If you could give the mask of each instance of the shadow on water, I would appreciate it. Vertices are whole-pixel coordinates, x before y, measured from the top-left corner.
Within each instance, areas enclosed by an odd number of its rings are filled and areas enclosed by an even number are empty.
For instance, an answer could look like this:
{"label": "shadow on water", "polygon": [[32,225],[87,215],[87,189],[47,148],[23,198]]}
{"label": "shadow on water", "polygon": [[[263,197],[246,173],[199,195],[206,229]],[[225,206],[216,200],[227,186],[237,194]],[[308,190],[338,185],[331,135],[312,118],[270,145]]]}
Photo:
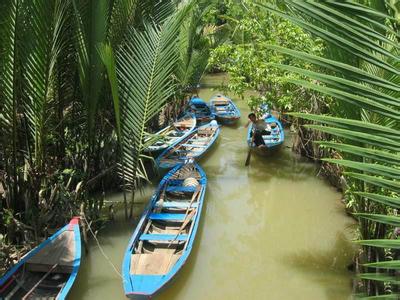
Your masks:
{"label": "shadow on water", "polygon": [[307,273],[307,278],[326,288],[326,299],[333,300],[339,299],[339,295],[346,295],[349,289],[350,281],[344,279],[348,272],[342,267],[350,262],[352,258],[348,256],[355,252],[355,245],[351,243],[343,232],[337,232],[335,243],[327,250],[316,249],[315,251],[311,250],[306,251],[302,251],[285,256],[281,260],[282,263],[298,270],[302,273]]}

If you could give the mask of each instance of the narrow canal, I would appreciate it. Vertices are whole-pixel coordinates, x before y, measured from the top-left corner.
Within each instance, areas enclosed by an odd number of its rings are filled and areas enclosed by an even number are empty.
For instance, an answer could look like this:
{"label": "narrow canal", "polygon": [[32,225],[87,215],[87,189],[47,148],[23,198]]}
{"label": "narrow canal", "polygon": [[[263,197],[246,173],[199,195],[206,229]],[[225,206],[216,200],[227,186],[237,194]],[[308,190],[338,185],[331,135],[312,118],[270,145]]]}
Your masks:
{"label": "narrow canal", "polygon": [[[317,177],[315,165],[297,156],[290,151],[291,137],[288,132],[286,144],[273,158],[252,157],[249,168],[243,167],[247,153],[245,125],[249,111],[245,101],[236,100],[243,115],[239,125],[232,127],[223,127],[219,140],[214,147],[200,162],[208,177],[208,184],[204,208],[195,246],[188,261],[173,283],[155,299],[161,300],[206,299],[214,300],[249,299],[281,299],[334,300],[351,298],[351,275],[345,268],[351,261],[353,250],[350,240],[354,222],[345,215],[343,206],[340,202],[341,194]],[[93,241],[89,253],[84,259],[77,280],[69,299],[125,299],[121,280]],[[134,229],[134,222],[124,222],[121,214],[119,219],[102,230],[99,235],[99,240],[106,254],[119,270],[128,241]],[[139,211],[148,200],[155,186],[147,188],[138,200],[142,204],[137,206]],[[207,101],[215,91],[203,88],[198,95]],[[114,195],[107,200],[123,201],[121,195]]]}

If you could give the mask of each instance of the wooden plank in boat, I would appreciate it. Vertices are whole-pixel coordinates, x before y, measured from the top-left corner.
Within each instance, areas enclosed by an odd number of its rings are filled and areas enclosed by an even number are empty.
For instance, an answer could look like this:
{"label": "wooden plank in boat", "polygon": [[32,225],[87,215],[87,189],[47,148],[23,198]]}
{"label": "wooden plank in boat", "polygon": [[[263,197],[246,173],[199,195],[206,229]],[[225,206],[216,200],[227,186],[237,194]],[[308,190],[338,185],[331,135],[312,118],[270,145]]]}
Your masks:
{"label": "wooden plank in boat", "polygon": [[179,259],[180,255],[174,254],[174,249],[169,249],[169,251],[157,253],[145,254],[133,254],[131,257],[131,271],[130,269],[131,274],[144,275],[159,275],[166,274],[169,270],[176,262]]}
{"label": "wooden plank in boat", "polygon": [[188,235],[186,234],[179,234],[178,236],[175,234],[142,234],[139,239],[141,240],[156,241],[170,241],[175,239],[176,240],[181,241],[185,241],[188,239]]}

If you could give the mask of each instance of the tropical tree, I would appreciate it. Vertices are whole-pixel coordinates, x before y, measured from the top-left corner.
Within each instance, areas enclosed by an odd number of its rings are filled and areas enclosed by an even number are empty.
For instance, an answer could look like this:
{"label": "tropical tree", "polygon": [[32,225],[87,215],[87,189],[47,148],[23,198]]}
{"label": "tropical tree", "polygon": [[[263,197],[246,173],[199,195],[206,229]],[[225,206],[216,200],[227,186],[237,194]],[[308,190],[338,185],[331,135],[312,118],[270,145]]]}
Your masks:
{"label": "tropical tree", "polygon": [[286,10],[279,10],[265,4],[259,4],[262,9],[273,13],[301,27],[314,36],[324,40],[327,48],[325,57],[272,45],[268,47],[288,57],[294,58],[315,66],[318,70],[306,70],[298,67],[282,64],[278,67],[288,73],[299,74],[312,80],[293,79],[287,81],[330,97],[337,101],[337,105],[331,107],[330,115],[317,115],[297,113],[291,115],[314,122],[308,128],[328,134],[330,141],[316,141],[319,145],[339,152],[342,157],[333,159],[328,157],[325,161],[340,165],[343,169],[347,184],[345,193],[348,207],[352,209],[359,222],[358,239],[357,244],[362,245],[356,261],[362,285],[360,295],[371,299],[376,297],[397,299],[399,290],[396,275],[400,262],[399,252],[400,244],[397,239],[400,220],[397,214],[400,204],[399,166],[400,162],[400,91],[398,11],[393,1],[367,1],[363,4],[351,2],[333,1],[297,1],[285,0]]}

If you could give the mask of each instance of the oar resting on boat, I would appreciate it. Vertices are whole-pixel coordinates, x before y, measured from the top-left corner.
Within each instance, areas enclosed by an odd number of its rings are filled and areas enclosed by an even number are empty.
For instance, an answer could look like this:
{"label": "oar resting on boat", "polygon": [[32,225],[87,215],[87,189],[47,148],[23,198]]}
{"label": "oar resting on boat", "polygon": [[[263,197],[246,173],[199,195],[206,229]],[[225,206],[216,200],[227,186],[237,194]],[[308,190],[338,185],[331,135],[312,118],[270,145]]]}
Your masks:
{"label": "oar resting on boat", "polygon": [[0,299],[8,299],[12,300],[23,299],[65,299],[73,284],[77,275],[81,259],[81,243],[79,225],[79,218],[75,217],[68,224],[28,253],[0,279]]}
{"label": "oar resting on boat", "polygon": [[127,297],[134,299],[148,299],[153,296],[173,278],[185,263],[191,251],[196,235],[202,209],[207,181],[204,171],[196,164],[191,162],[186,164],[180,164],[170,171],[161,181],[157,189],[143,213],[126,250],[122,268],[124,289]]}

